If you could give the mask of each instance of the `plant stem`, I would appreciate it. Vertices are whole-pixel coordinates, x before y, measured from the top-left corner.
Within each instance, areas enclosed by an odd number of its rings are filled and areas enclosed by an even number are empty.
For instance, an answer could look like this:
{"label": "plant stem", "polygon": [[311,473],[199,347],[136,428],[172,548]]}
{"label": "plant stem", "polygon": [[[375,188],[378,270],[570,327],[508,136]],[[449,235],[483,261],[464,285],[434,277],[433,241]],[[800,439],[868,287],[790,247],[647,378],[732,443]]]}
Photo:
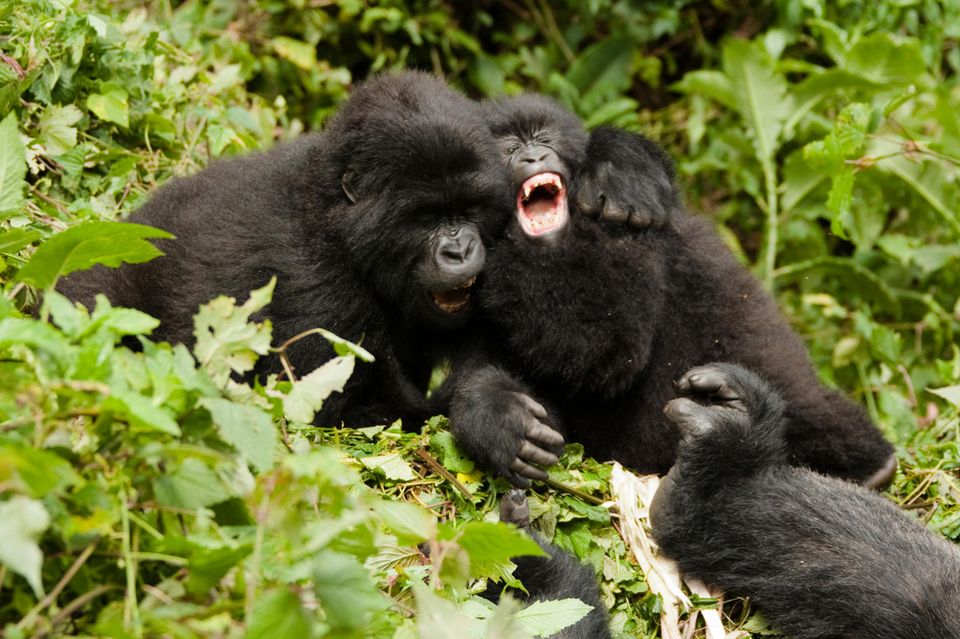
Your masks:
{"label": "plant stem", "polygon": [[774,272],[776,267],[779,213],[778,202],[776,172],[772,162],[765,160],[762,164],[765,182],[767,225],[765,256],[765,265],[763,271],[763,281],[768,291],[773,293],[774,279]]}

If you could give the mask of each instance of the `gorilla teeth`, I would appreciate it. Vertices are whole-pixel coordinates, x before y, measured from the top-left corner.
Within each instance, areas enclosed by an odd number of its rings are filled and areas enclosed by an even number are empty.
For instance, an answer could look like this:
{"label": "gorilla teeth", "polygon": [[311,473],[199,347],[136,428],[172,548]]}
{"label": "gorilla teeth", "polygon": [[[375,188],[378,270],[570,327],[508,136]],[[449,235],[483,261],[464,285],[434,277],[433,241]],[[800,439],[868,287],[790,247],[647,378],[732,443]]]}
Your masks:
{"label": "gorilla teeth", "polygon": [[456,313],[465,309],[468,305],[471,299],[470,290],[476,280],[475,276],[470,278],[459,287],[444,291],[432,291],[430,294],[435,306],[440,310],[446,313]]}

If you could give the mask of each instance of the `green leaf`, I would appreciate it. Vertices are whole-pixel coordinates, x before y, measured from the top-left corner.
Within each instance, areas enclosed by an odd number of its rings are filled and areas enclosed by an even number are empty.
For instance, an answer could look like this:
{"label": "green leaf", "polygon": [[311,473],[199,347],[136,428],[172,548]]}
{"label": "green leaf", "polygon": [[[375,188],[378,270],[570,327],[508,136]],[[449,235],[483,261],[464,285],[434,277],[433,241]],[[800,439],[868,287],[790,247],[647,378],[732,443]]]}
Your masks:
{"label": "green leaf", "polygon": [[270,302],[277,278],[273,277],[266,285],[251,292],[250,296],[244,304],[238,307],[233,297],[221,296],[202,306],[194,319],[196,343],[193,350],[198,362],[207,370],[214,382],[221,386],[226,384],[232,372],[243,374],[252,370],[258,357],[269,352],[272,333],[272,327],[268,320],[258,324],[249,322],[250,316],[264,307]]}
{"label": "green leaf", "polygon": [[160,229],[137,224],[113,222],[86,222],[72,227],[50,238],[39,247],[30,260],[17,274],[17,279],[43,289],[53,286],[59,278],[76,271],[87,269],[97,264],[116,267],[123,263],[142,263],[164,254],[145,238],[172,238],[172,235]]}
{"label": "green leaf", "polygon": [[724,71],[730,79],[737,108],[751,137],[756,154],[761,163],[771,162],[778,147],[779,139],[785,121],[792,111],[792,102],[788,94],[785,79],[777,72],[773,61],[760,42],[731,39],[724,45],[722,53]]}
{"label": "green leaf", "polygon": [[390,532],[397,536],[401,544],[416,544],[433,537],[436,533],[436,519],[431,511],[403,501],[381,500],[374,503],[374,509]]}
{"label": "green leaf", "polygon": [[893,157],[878,164],[879,168],[896,176],[902,180],[920,196],[941,218],[953,231],[954,235],[960,238],[960,214],[952,203],[950,196],[955,189],[954,185],[948,184],[945,178],[943,165],[935,162],[924,162],[912,161],[903,157]]}
{"label": "green leaf", "polygon": [[320,410],[325,399],[333,392],[342,392],[345,385],[353,371],[355,358],[350,355],[332,359],[294,383],[292,389],[283,399],[284,414],[289,420],[304,423],[312,423],[316,412]]}
{"label": "green leaf", "polygon": [[791,280],[811,270],[821,270],[826,271],[848,280],[852,290],[857,291],[866,298],[874,300],[888,310],[895,314],[899,313],[900,305],[889,285],[875,273],[867,268],[848,258],[826,256],[794,263],[776,270],[775,275],[778,280]]}
{"label": "green leaf", "polygon": [[132,426],[148,430],[154,430],[175,436],[179,436],[181,432],[179,427],[168,408],[156,404],[153,400],[138,393],[129,391],[114,391],[103,404],[104,409],[118,412],[126,416]]}
{"label": "green leaf", "polygon": [[954,385],[954,386],[926,389],[930,392],[944,399],[954,406],[956,407],[960,407],[960,385]]}
{"label": "green leaf", "polygon": [[917,83],[927,72],[919,40],[897,36],[887,32],[877,31],[857,40],[847,53],[845,68],[852,73],[867,79],[872,82],[884,85],[908,85]]}
{"label": "green leaf", "polygon": [[23,318],[6,318],[0,321],[0,348],[9,348],[10,346],[21,345],[43,350],[56,357],[62,356],[70,351],[70,342],[51,326],[35,320]]}
{"label": "green leaf", "polygon": [[404,459],[397,453],[393,453],[384,455],[363,457],[358,460],[368,469],[381,471],[387,479],[395,481],[412,481],[419,477]]}
{"label": "green leaf", "polygon": [[0,234],[0,253],[8,253],[13,254],[43,236],[39,231],[28,229],[13,229]]}
{"label": "green leaf", "polygon": [[418,637],[422,639],[464,639],[478,636],[481,629],[480,623],[464,614],[454,603],[445,599],[418,580],[412,583],[415,598],[417,611],[416,618]]}
{"label": "green leaf", "polygon": [[630,67],[635,46],[628,37],[611,37],[587,47],[574,62],[566,75],[567,80],[578,89],[583,104],[591,108],[599,106],[603,101],[623,92],[631,83]]}
{"label": "green leaf", "polygon": [[26,151],[20,136],[15,115],[11,111],[0,123],[0,219],[4,219],[11,214],[19,211],[23,201],[23,191],[26,184],[25,179],[27,168]]}
{"label": "green leaf", "polygon": [[739,106],[734,85],[729,76],[723,72],[712,70],[697,70],[686,73],[680,81],[674,84],[671,88],[689,95],[699,95],[708,97],[718,102],[730,110],[737,111]]}
{"label": "green leaf", "polygon": [[35,498],[42,498],[48,495],[82,483],[82,479],[68,462],[58,455],[44,450],[11,442],[0,447],[0,483],[8,482],[15,488]]}
{"label": "green leaf", "polygon": [[51,155],[58,156],[64,154],[75,146],[77,142],[77,130],[74,126],[83,116],[82,110],[73,105],[62,106],[58,105],[51,105],[45,109],[38,122],[39,132],[39,140]]}
{"label": "green leaf", "polygon": [[194,510],[222,502],[230,496],[214,470],[199,459],[191,457],[186,459],[173,473],[159,476],[154,480],[154,489],[158,503],[170,507]]}
{"label": "green leaf", "polygon": [[593,607],[575,598],[549,601],[536,601],[515,614],[515,619],[529,632],[536,637],[549,637],[573,625],[585,617],[592,611]]}
{"label": "green leaf", "polygon": [[276,457],[276,447],[279,442],[277,430],[269,414],[257,407],[239,404],[220,398],[203,398],[198,403],[209,411],[223,439],[254,465],[258,471],[264,472],[272,468]]}
{"label": "green leaf", "polygon": [[117,124],[125,128],[129,128],[129,118],[128,95],[123,88],[113,85],[104,85],[104,93],[94,93],[87,96],[86,103],[87,108],[96,115],[99,119]]}
{"label": "green leaf", "polygon": [[367,571],[354,557],[340,553],[327,551],[318,555],[315,561],[313,573],[315,593],[326,615],[326,621],[336,628],[358,628],[362,626],[370,613],[386,608],[388,602],[379,592]]}
{"label": "green leaf", "polygon": [[281,57],[291,62],[302,69],[308,71],[312,71],[317,67],[316,49],[314,46],[302,41],[284,36],[279,36],[271,39],[271,44],[275,52]]}
{"label": "green leaf", "polygon": [[0,537],[3,541],[0,545],[0,561],[13,571],[21,575],[27,580],[38,599],[42,598],[44,593],[41,577],[43,554],[36,542],[42,532],[46,530],[50,523],[50,518],[42,503],[22,496],[14,496],[6,502],[0,502]]}
{"label": "green leaf", "polygon": [[360,346],[340,337],[333,333],[323,328],[317,328],[317,332],[325,338],[330,343],[337,355],[342,356],[352,355],[364,362],[368,363],[375,361],[374,356],[368,351]]}
{"label": "green leaf", "polygon": [[453,538],[466,552],[470,561],[470,574],[475,577],[489,577],[502,578],[507,576],[514,566],[511,559],[518,556],[546,556],[545,552],[530,536],[513,526],[495,522],[472,521],[452,531],[448,528],[441,530],[440,538]]}
{"label": "green leaf", "polygon": [[313,636],[311,618],[302,605],[298,595],[288,588],[273,591],[259,597],[253,612],[251,621],[247,630],[246,639],[272,639],[284,637],[296,638],[307,638]]}
{"label": "green leaf", "polygon": [[449,431],[446,430],[430,435],[430,447],[442,465],[447,469],[455,473],[471,473],[475,467],[475,463],[471,460],[459,449],[453,436]]}

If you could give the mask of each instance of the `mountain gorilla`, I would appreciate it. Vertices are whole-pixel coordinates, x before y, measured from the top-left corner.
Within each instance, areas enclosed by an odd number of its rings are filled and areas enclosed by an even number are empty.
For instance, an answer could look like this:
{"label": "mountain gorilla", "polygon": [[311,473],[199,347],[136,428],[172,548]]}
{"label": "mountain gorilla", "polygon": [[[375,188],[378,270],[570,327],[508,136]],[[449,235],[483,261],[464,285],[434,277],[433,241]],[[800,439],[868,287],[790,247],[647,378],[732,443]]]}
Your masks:
{"label": "mountain gorilla", "polygon": [[734,594],[750,596],[772,626],[795,639],[944,639],[960,637],[960,548],[935,535],[880,496],[862,488],[789,465],[789,425],[782,397],[756,375],[734,364],[713,364],[688,371],[678,382],[678,390],[686,395],[669,403],[665,414],[677,424],[682,436],[677,461],[662,482],[651,507],[652,532],[663,552],[677,560],[682,571]]}
{"label": "mountain gorilla", "polygon": [[[347,339],[359,341],[377,357],[373,364],[358,366],[343,392],[325,401],[317,423],[366,425],[402,418],[406,426],[417,428],[434,412],[427,404],[424,392],[435,360],[454,344],[453,337],[474,311],[472,287],[485,262],[485,245],[501,232],[510,217],[511,192],[502,162],[476,103],[451,90],[440,80],[421,72],[379,76],[359,86],[325,130],[263,153],[218,162],[194,176],[169,182],[129,219],[169,230],[178,239],[157,242],[166,255],[143,265],[126,265],[119,269],[96,268],[67,278],[59,288],[68,296],[90,306],[96,293],[103,292],[115,304],[138,308],[162,320],[155,338],[191,343],[192,319],[199,305],[222,293],[239,298],[277,276],[273,300],[262,316],[272,322],[275,339],[285,340],[314,327],[324,327]],[[335,355],[324,339],[314,336],[291,345],[289,356],[298,373],[307,373]],[[277,358],[263,358],[255,374],[278,371]]]}
{"label": "mountain gorilla", "polygon": [[[642,137],[613,129],[600,129],[587,139],[577,118],[547,99],[529,96],[488,104],[487,119],[510,168],[516,195],[515,220],[488,254],[485,285],[479,297],[485,327],[454,366],[450,413],[453,431],[461,446],[477,461],[521,486],[547,475],[540,467],[555,463],[565,438],[582,443],[590,456],[618,461],[640,472],[665,473],[675,460],[679,431],[661,412],[673,393],[673,381],[690,367],[712,361],[734,361],[757,371],[770,381],[786,401],[787,437],[792,463],[874,486],[888,482],[897,466],[891,447],[856,404],[819,384],[802,344],[759,283],[733,258],[706,220],[683,211],[674,186],[672,165],[663,151]],[[571,200],[583,211],[620,223],[613,226],[568,213]]]}

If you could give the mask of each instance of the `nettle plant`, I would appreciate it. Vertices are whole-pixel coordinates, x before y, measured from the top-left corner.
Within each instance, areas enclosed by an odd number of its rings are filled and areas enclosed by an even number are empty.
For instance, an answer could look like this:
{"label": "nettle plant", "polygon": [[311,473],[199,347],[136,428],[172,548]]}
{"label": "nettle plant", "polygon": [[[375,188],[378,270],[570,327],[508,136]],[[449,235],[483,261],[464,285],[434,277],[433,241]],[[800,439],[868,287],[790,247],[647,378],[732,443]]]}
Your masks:
{"label": "nettle plant", "polygon": [[[434,486],[444,478],[419,475],[403,454],[428,447],[435,436],[440,458],[456,454],[434,423],[421,435],[404,436],[396,425],[342,436],[365,441],[354,455],[328,444],[341,433],[312,427],[312,418],[330,392],[339,392],[354,368],[373,357],[363,349],[318,329],[338,353],[332,361],[298,379],[273,377],[251,385],[241,380],[259,357],[284,357],[282,348],[272,349],[270,323],[250,321],[251,315],[269,303],[274,282],[252,293],[242,305],[222,296],[201,307],[195,318],[195,346],[153,343],[147,337],[158,321],[139,311],[112,307],[102,295],[90,312],[53,291],[57,278],[93,264],[144,261],[157,253],[147,240],[163,232],[143,226],[98,222],[75,226],[42,244],[17,276],[44,291],[37,318],[20,314],[5,296],[0,312],[0,526],[5,540],[0,550],[0,582],[6,591],[0,614],[9,637],[77,631],[113,636],[234,634],[245,630],[247,637],[276,636],[546,636],[578,620],[590,609],[577,600],[538,603],[522,610],[507,597],[498,608],[476,596],[484,577],[519,585],[510,575],[512,556],[543,553],[533,540],[510,526],[482,520],[440,523],[443,501]],[[409,500],[387,497],[383,486],[406,483]]]}

